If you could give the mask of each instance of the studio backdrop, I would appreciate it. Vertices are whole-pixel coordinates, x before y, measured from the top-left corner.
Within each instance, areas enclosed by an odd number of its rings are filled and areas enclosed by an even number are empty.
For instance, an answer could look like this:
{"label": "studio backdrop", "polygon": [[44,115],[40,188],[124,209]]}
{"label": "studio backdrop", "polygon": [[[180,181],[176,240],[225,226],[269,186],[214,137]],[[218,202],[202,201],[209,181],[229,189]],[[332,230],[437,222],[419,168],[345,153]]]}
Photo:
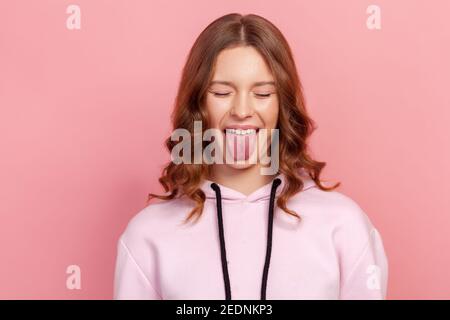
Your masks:
{"label": "studio backdrop", "polygon": [[213,20],[228,13],[253,13],[266,17],[278,26],[289,41],[303,85],[307,109],[318,126],[310,139],[313,156],[328,163],[323,172],[323,179],[342,182],[338,190],[357,201],[380,232],[389,261],[388,299],[450,299],[450,188],[450,96],[448,91],[450,80],[450,2],[445,0],[349,0],[207,1],[43,0],[37,1],[5,0],[0,2],[0,247],[0,299],[111,299],[118,238],[131,218],[145,206],[148,193],[162,193],[158,178],[170,155],[163,144],[171,132],[170,118],[183,65],[195,38]]}

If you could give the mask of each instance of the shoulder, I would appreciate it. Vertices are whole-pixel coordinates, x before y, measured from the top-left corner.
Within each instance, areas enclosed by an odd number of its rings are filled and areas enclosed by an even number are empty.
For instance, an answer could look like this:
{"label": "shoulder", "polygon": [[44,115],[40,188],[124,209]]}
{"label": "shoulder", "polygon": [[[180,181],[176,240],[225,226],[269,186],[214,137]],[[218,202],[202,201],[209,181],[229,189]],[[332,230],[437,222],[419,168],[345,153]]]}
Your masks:
{"label": "shoulder", "polygon": [[181,198],[175,198],[177,199],[167,200],[150,204],[145,207],[132,216],[120,237],[120,241],[121,241],[130,246],[140,243],[145,242],[159,238],[169,234],[177,228],[177,226],[181,225],[188,212],[193,208],[192,204]]}
{"label": "shoulder", "polygon": [[359,203],[349,196],[341,192],[335,190],[331,191],[326,191],[322,190],[317,187],[312,187],[295,195],[290,202],[294,208],[300,208],[305,214],[307,218],[316,218],[321,220],[328,225],[330,225],[338,232],[342,230],[347,230],[355,236],[366,237],[373,231],[374,227],[369,216]]}
{"label": "shoulder", "polygon": [[349,260],[354,261],[366,248],[371,247],[377,248],[382,246],[382,241],[381,236],[365,209],[359,203],[349,196],[341,192],[335,191],[324,191],[316,187],[309,189],[297,196],[300,213],[304,212],[305,223],[311,222],[311,225],[325,231],[337,250]]}

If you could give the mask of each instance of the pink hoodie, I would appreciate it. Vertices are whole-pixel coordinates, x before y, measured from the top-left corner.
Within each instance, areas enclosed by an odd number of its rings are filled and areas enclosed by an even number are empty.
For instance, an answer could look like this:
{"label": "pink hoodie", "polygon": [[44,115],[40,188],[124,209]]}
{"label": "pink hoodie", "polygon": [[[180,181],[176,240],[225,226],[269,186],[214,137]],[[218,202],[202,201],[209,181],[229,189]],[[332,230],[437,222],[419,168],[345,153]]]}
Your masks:
{"label": "pink hoodie", "polygon": [[301,221],[278,208],[274,198],[279,195],[285,183],[285,177],[282,173],[271,183],[260,188],[247,196],[237,191],[207,180],[200,186],[206,195],[204,211],[197,223],[182,225],[182,221],[194,206],[191,201],[184,198],[178,198],[149,205],[133,217],[118,241],[114,288],[114,299],[330,299],[385,299],[386,295],[388,272],[388,263],[380,235],[360,206],[350,198],[336,191],[329,192],[320,190],[312,179],[302,173],[304,180],[304,189],[288,200],[287,207],[302,216]]}

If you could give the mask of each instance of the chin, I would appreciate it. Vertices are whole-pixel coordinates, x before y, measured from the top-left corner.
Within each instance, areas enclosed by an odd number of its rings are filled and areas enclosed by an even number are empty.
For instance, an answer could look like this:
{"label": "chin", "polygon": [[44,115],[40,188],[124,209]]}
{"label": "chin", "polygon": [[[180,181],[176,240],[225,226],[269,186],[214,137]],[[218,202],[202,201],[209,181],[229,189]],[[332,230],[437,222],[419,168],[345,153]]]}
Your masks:
{"label": "chin", "polygon": [[256,164],[249,163],[245,164],[239,164],[235,163],[233,164],[223,164],[226,166],[233,169],[242,170],[248,169],[254,167],[252,166],[256,166]]}

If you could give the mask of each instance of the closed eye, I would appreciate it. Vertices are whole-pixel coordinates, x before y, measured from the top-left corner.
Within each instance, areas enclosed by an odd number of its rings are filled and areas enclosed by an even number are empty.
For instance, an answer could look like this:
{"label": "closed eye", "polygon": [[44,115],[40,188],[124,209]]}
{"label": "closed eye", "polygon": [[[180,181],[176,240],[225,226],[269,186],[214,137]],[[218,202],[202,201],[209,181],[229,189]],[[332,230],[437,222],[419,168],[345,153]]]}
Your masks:
{"label": "closed eye", "polygon": [[[229,93],[231,92],[218,92],[210,91],[214,96],[221,97],[225,97],[231,94]],[[273,94],[271,93],[255,93],[255,96],[258,98],[267,98],[271,96]]]}
{"label": "closed eye", "polygon": [[259,98],[266,98],[270,97],[271,93],[263,94],[259,93],[255,93],[255,96]]}
{"label": "closed eye", "polygon": [[210,91],[214,96],[223,97],[228,96],[230,93],[229,92],[227,93],[214,92]]}

